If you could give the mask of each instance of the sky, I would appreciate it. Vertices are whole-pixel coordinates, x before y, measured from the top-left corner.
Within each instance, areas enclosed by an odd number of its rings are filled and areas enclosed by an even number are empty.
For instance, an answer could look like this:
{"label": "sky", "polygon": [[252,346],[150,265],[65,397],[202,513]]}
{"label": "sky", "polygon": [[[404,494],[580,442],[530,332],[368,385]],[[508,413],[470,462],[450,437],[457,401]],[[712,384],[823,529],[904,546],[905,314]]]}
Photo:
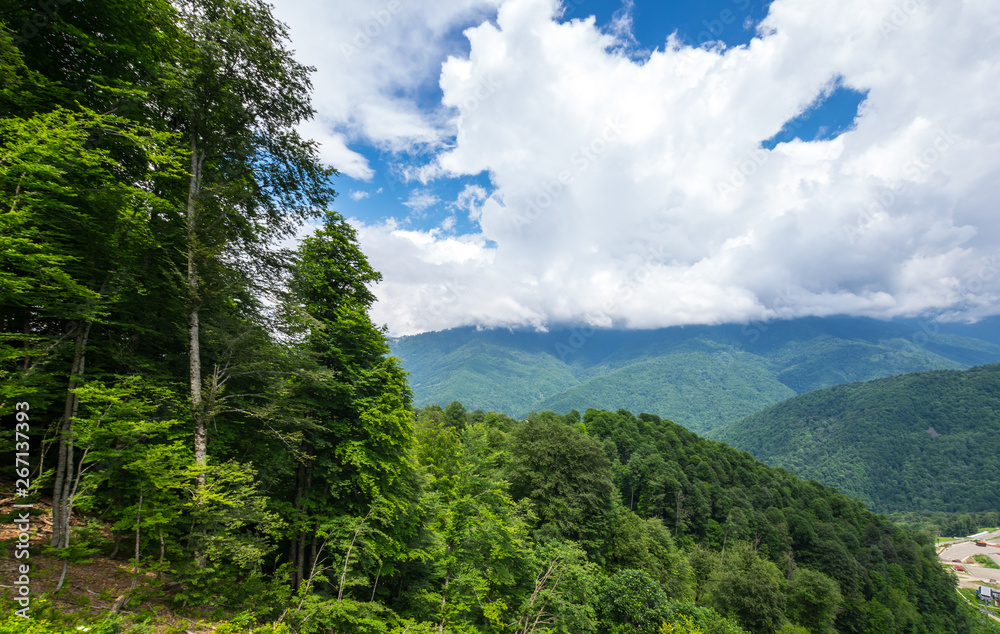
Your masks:
{"label": "sky", "polygon": [[919,316],[949,321],[974,321],[1000,312],[1000,14],[991,0],[705,0],[275,0],[275,15],[288,24],[297,59],[315,67],[313,103],[318,115],[300,130],[321,143],[322,160],[338,169],[336,210],[351,222],[372,265],[382,273],[372,317],[396,336],[463,326],[548,329],[577,325],[611,328],[647,328],[831,315],[861,315],[884,319]]}

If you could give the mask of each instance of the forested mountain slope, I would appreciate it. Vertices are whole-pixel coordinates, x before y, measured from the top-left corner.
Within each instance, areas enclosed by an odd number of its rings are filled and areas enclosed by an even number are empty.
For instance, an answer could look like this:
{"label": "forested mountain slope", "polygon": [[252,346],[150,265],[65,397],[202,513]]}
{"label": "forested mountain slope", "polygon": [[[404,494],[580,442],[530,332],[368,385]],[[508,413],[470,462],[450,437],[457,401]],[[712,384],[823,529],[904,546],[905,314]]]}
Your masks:
{"label": "forested mountain slope", "polygon": [[918,510],[964,512],[997,510],[1000,501],[1000,365],[986,365],[963,371],[932,371],[840,386],[799,395],[710,435],[749,452],[768,464],[785,467],[807,478],[813,478],[861,499],[878,510]]}
{"label": "forested mountain slope", "polygon": [[[295,132],[311,115],[309,69],[294,60],[287,31],[262,0],[92,0],[60,3],[57,12],[26,2],[0,4],[0,299],[0,451],[17,463],[0,475],[19,504],[5,515],[5,565],[17,560],[19,578],[0,587],[0,632],[132,631],[199,628],[205,616],[232,618],[216,631],[280,634],[584,633],[604,634],[826,632],[980,632],[928,543],[833,490],[805,481],[652,415],[588,410],[584,417],[541,413],[520,422],[501,414],[412,406],[410,387],[383,331],[370,317],[378,275],[361,252],[353,226],[332,210],[334,170],[319,163],[318,147]],[[676,330],[653,340],[621,333],[575,347],[577,361],[557,359],[556,369],[591,358],[571,380],[581,381],[686,343]],[[521,389],[565,389],[570,375],[553,370],[549,385],[530,374],[544,338],[528,354],[465,369]],[[96,553],[134,577],[119,593],[93,593],[80,566]],[[903,340],[896,361],[947,359]],[[755,336],[734,329],[725,344],[690,342],[689,349],[707,354]],[[826,375],[803,357],[780,368],[799,368],[799,379]],[[83,600],[51,607],[66,586],[88,591]],[[310,230],[291,251],[275,247],[310,221]],[[158,585],[154,595],[136,590],[139,576]],[[792,359],[808,352],[781,344],[774,349]],[[30,36],[14,36],[10,24],[37,26]],[[979,343],[959,341],[973,357]]]}
{"label": "forested mountain slope", "polygon": [[518,331],[459,329],[398,338],[392,348],[410,374],[417,405],[444,404],[457,400],[471,408],[501,411],[521,418],[532,410],[583,411],[589,407],[642,410],[665,416],[700,433],[735,422],[770,405],[802,393],[834,385],[932,369],[958,369],[1000,361],[1000,345],[977,337],[990,331],[987,324],[938,326],[914,321],[882,322],[868,318],[804,318],[800,319],[743,325],[677,327],[651,331],[559,330],[543,333]]}

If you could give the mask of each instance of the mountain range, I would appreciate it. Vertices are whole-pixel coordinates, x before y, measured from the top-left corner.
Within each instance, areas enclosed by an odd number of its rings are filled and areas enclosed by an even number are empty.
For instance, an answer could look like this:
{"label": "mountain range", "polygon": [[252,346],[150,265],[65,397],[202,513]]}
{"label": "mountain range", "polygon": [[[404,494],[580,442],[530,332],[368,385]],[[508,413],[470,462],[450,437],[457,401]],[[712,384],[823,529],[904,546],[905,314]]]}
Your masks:
{"label": "mountain range", "polygon": [[834,487],[880,511],[913,511],[982,512],[1000,509],[1000,491],[996,480],[1000,467],[1000,363],[960,371],[930,371],[818,390],[784,401],[735,424],[710,432],[707,436],[747,451],[765,463],[791,470],[801,476]]}
{"label": "mountain range", "polygon": [[397,338],[391,345],[410,376],[416,406],[460,401],[466,408],[501,412],[520,418],[533,411],[553,410],[560,413],[591,408],[648,412],[670,419],[700,434],[732,424],[775,404],[806,392],[843,384],[930,370],[961,370],[978,365],[1000,362],[1000,321],[996,318],[975,324],[941,324],[912,320],[883,321],[856,317],[815,318],[709,326],[689,326],[650,330],[553,329],[547,332],[462,328]]}

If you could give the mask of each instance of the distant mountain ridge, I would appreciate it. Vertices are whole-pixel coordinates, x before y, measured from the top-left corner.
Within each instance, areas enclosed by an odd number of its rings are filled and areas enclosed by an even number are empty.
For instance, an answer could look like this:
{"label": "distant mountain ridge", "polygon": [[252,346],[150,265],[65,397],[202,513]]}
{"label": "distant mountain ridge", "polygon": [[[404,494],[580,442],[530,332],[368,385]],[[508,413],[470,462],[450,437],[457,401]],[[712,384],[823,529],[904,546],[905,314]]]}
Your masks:
{"label": "distant mountain ridge", "polygon": [[1000,505],[1000,363],[959,371],[930,371],[834,387],[804,394],[773,406],[732,425],[710,432],[708,436],[749,452],[759,460],[834,487],[880,511],[913,511],[926,510],[956,512],[995,511]]}
{"label": "distant mountain ridge", "polygon": [[470,409],[499,411],[517,417],[548,409],[562,413],[590,408],[649,412],[672,420],[700,433],[736,422],[773,404],[802,393],[835,385],[933,369],[957,370],[1000,361],[1000,320],[968,326],[957,324],[941,326],[913,320],[885,322],[867,318],[829,317],[747,324],[678,327],[643,331],[572,329],[537,332],[463,328],[398,338],[392,348],[410,374],[416,405],[447,404],[457,399]]}

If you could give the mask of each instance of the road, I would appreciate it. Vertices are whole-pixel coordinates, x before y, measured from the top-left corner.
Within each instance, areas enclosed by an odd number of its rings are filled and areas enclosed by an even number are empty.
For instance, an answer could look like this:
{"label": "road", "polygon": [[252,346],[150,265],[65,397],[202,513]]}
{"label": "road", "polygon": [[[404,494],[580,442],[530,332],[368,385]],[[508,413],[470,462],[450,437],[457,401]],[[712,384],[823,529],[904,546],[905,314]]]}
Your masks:
{"label": "road", "polygon": [[[974,555],[987,555],[1000,567],[1000,547],[994,546],[976,546],[975,541],[966,539],[943,543],[938,546],[945,546],[938,551],[939,558],[944,563],[951,566],[960,565],[965,569],[965,573],[956,571],[961,587],[972,588],[978,588],[978,586],[990,584],[992,580],[1000,580],[1000,569],[992,569],[980,566],[970,558]],[[993,540],[1000,536],[1000,531],[996,531],[985,536],[977,536],[978,539]]]}

